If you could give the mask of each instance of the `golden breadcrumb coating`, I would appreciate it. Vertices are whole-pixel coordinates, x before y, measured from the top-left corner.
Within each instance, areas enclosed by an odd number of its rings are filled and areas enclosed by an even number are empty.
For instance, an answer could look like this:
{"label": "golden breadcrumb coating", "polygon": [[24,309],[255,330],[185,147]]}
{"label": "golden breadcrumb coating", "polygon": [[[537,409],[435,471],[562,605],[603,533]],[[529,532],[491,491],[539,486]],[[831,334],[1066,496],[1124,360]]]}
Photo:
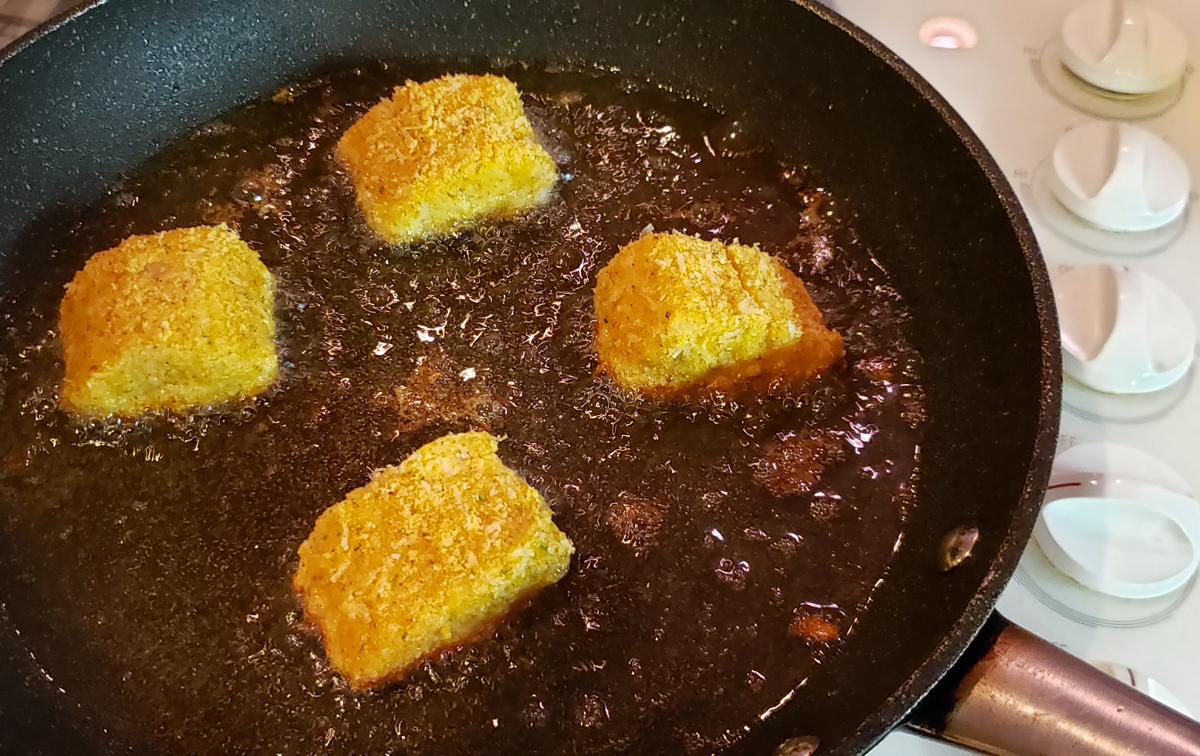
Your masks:
{"label": "golden breadcrumb coating", "polygon": [[274,381],[279,367],[274,342],[274,279],[257,254],[223,223],[214,227],[187,228],[128,238],[115,247],[92,256],[67,287],[60,309],[60,328],[65,368],[61,399],[64,409],[80,414],[134,416],[156,409],[183,410],[259,393]]}
{"label": "golden breadcrumb coating", "polygon": [[483,431],[444,436],[420,448],[400,464],[377,471],[371,481],[325,511],[299,550],[299,566],[292,583],[304,603],[306,617],[319,628],[330,663],[358,690],[402,676],[415,664],[440,652],[487,635],[512,607],[565,576],[575,547],[551,520],[551,512],[541,495],[498,459],[496,439]]}
{"label": "golden breadcrumb coating", "polygon": [[343,135],[338,144],[339,153],[354,180],[358,202],[371,228],[388,242],[396,244],[452,232],[459,224],[516,212],[546,202],[557,177],[554,161],[538,143],[525,113],[515,84],[499,76],[450,75],[423,83],[411,82],[396,88],[392,98],[373,107]]}
{"label": "golden breadcrumb coating", "polygon": [[802,282],[778,260],[752,246],[708,241],[677,233],[652,233],[625,246],[597,276],[594,298],[597,319],[596,346],[601,368],[621,386],[651,395],[668,395],[695,388],[728,389],[751,380],[766,381],[782,378],[798,383],[815,377],[843,357],[841,337],[825,327]]}

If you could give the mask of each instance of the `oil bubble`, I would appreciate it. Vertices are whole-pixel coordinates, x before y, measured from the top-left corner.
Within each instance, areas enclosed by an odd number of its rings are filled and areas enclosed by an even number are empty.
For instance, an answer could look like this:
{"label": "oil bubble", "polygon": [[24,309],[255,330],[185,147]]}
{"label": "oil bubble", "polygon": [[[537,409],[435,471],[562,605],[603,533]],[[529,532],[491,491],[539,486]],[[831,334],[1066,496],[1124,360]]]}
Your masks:
{"label": "oil bubble", "polygon": [[758,126],[746,116],[736,116],[732,115],[724,118],[712,127],[709,133],[709,139],[714,150],[723,157],[740,157],[763,151],[766,147]]}

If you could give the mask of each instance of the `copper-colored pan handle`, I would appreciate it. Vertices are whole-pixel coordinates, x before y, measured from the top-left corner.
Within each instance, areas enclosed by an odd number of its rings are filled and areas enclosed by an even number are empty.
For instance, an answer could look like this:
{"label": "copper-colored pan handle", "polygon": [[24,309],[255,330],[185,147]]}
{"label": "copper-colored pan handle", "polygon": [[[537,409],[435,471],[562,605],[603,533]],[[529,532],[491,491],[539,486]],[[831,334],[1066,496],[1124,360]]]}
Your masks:
{"label": "copper-colored pan handle", "polygon": [[923,732],[991,754],[1012,756],[1200,756],[1200,723],[1164,706],[1053,645],[994,615],[976,641],[974,653],[968,652],[960,669],[956,670],[918,708],[911,724]]}

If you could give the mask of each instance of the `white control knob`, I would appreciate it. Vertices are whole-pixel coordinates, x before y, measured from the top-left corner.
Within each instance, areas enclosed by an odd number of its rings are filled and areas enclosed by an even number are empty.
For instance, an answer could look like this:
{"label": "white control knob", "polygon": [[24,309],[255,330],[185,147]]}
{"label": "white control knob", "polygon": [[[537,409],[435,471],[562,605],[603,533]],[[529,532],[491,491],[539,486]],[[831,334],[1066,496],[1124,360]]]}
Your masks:
{"label": "white control knob", "polygon": [[1095,226],[1111,232],[1143,232],[1166,226],[1181,215],[1186,206],[1190,190],[1190,176],[1184,159],[1163,140],[1144,129],[1132,125],[1107,122],[1093,122],[1071,130],[1058,140],[1052,155],[1052,168],[1048,176],[1049,186],[1056,199],[1074,214]]}
{"label": "white control knob", "polygon": [[1064,371],[1073,378],[1098,391],[1115,394],[1147,393],[1168,387],[1182,378],[1191,366],[1195,352],[1196,324],[1186,304],[1162,282],[1142,272],[1121,267],[1101,265],[1072,268],[1054,278],[1053,287],[1060,320]]}
{"label": "white control knob", "polygon": [[1095,474],[1053,481],[1034,529],[1034,538],[1049,561],[1064,574],[1094,591],[1121,598],[1144,599],[1165,595],[1184,586],[1200,566],[1200,503],[1192,498],[1137,478]]}
{"label": "white control knob", "polygon": [[1061,58],[1067,68],[1082,80],[1101,89],[1123,94],[1149,94],[1165,89],[1178,82],[1184,73],[1188,45],[1182,31],[1166,17],[1152,9],[1130,0],[1097,0],[1075,9],[1064,19],[1061,30]]}

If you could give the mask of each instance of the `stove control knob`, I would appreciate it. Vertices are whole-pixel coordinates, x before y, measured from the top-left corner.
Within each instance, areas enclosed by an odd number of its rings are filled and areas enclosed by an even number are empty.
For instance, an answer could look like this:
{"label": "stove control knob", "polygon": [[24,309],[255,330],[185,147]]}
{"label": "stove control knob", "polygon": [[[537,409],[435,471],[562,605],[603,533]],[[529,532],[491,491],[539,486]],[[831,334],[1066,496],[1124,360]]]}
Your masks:
{"label": "stove control knob", "polygon": [[1200,503],[1190,497],[1138,478],[1099,474],[1087,474],[1053,479],[1034,529],[1034,538],[1047,559],[1059,570],[1087,588],[1108,595],[1130,599],[1144,599],[1166,595],[1185,586],[1200,566]]}
{"label": "stove control knob", "polygon": [[1058,140],[1051,157],[1052,169],[1048,173],[1049,188],[1059,202],[1078,217],[1099,228],[1114,232],[1139,232],[1153,230],[1165,226],[1180,216],[1186,207],[1190,190],[1189,172],[1183,158],[1160,138],[1140,127],[1124,124],[1096,121],[1073,129]]}
{"label": "stove control knob", "polygon": [[1069,70],[1085,82],[1101,89],[1121,94],[1136,95],[1158,92],[1178,82],[1183,75],[1187,52],[1186,38],[1177,25],[1157,11],[1130,0],[1095,0],[1072,11],[1063,21],[1060,43],[1062,61]]}
{"label": "stove control knob", "polygon": [[1195,354],[1196,324],[1186,304],[1162,282],[1140,271],[1104,265],[1073,268],[1054,278],[1053,287],[1060,320],[1064,372],[1090,388],[1111,394],[1139,394],[1164,389],[1187,375]]}

